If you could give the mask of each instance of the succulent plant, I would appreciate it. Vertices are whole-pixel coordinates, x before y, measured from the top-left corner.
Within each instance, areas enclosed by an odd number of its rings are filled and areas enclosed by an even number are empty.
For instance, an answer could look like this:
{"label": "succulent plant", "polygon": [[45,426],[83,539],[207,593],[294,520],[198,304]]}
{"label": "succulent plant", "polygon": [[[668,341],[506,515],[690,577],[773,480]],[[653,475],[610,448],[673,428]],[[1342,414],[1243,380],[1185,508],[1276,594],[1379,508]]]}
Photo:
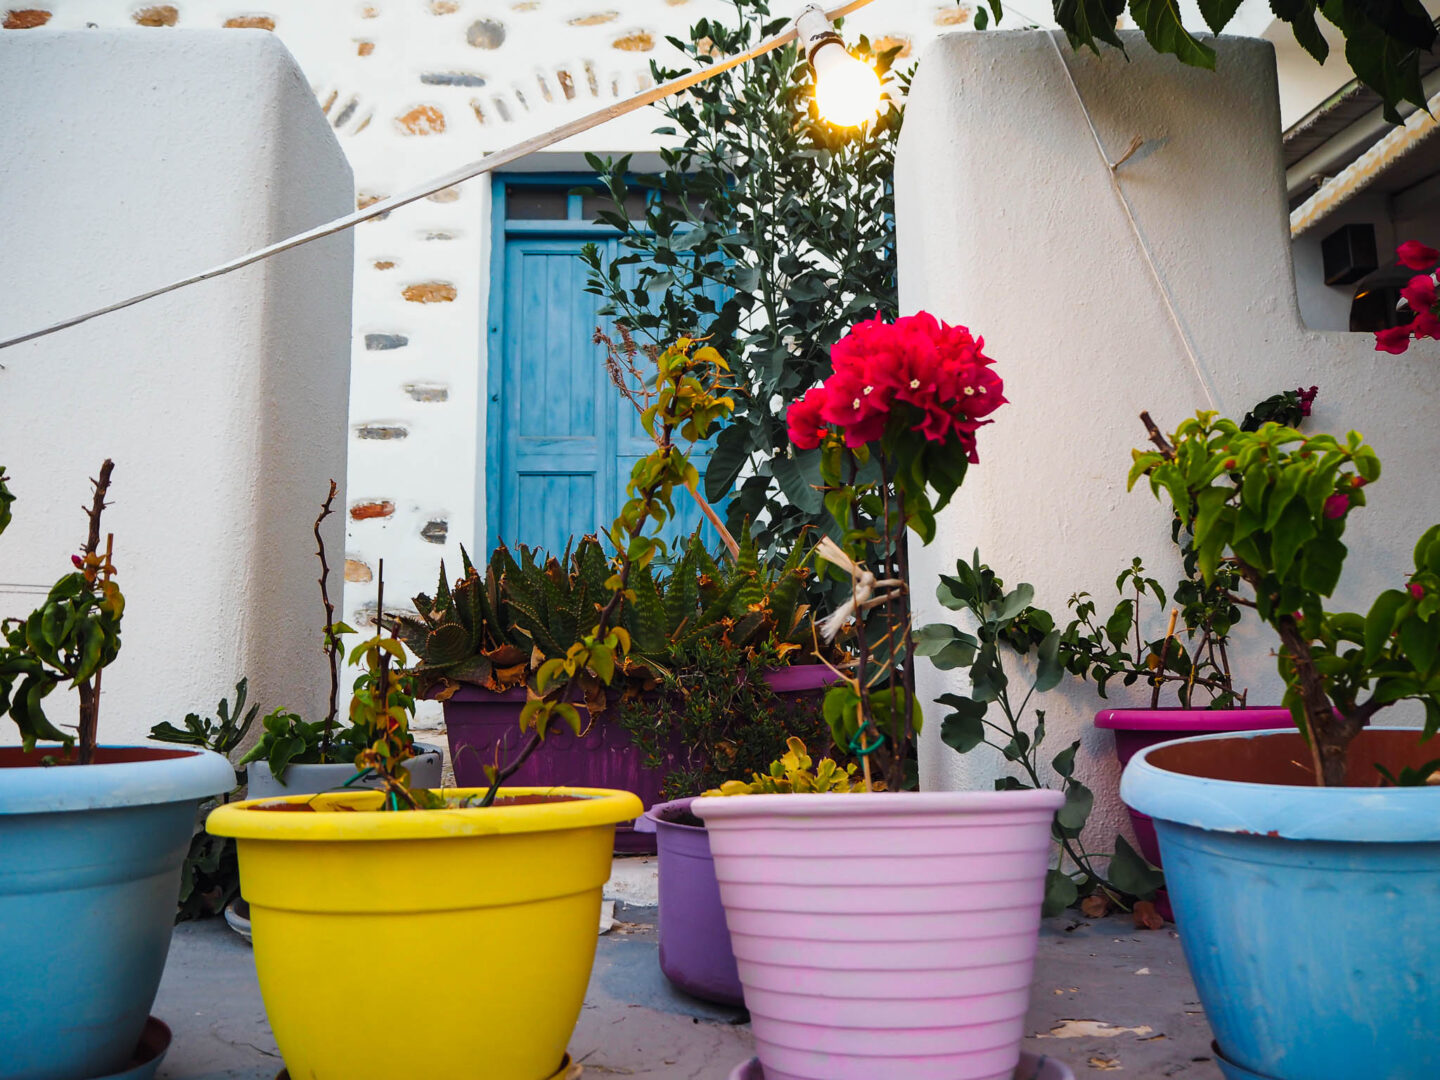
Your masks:
{"label": "succulent plant", "polygon": [[[444,699],[463,683],[498,691],[524,685],[545,660],[563,658],[593,623],[599,606],[607,600],[611,566],[596,536],[587,536],[558,558],[521,545],[517,556],[503,544],[494,550],[482,575],[462,547],[463,576],[450,583],[443,563],[436,593],[415,596],[416,615],[394,617],[390,625],[419,660],[413,670],[418,689]],[[677,560],[667,567],[651,564],[633,568],[617,624],[629,634],[633,648],[622,666],[624,676],[641,683],[650,682],[702,638],[713,638],[741,651],[769,643],[782,658],[807,655],[813,647],[808,606],[800,601],[809,570],[803,566],[804,548],[796,548],[778,569],[762,560],[747,528],[735,562],[718,561],[707,551],[698,532],[691,536]],[[599,693],[599,680],[581,680],[587,698]]]}

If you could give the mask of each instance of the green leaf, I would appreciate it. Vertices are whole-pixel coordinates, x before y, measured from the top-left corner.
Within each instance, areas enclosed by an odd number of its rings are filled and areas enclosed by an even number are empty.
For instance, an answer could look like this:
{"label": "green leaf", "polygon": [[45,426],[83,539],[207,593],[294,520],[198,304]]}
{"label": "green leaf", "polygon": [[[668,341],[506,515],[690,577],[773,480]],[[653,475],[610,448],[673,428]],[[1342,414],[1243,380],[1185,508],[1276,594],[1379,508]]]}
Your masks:
{"label": "green leaf", "polygon": [[1057,686],[1065,674],[1065,669],[1059,658],[1059,649],[1061,634],[1059,630],[1052,630],[1042,641],[1039,647],[1037,657],[1037,674],[1033,689],[1043,693]]}
{"label": "green leaf", "polygon": [[1080,745],[1080,741],[1076,740],[1065,750],[1056,755],[1052,762],[1052,766],[1059,776],[1068,779],[1073,775],[1075,755]]}
{"label": "green leaf", "polygon": [[1187,65],[1213,69],[1216,57],[1213,48],[1197,40],[1183,26],[1178,5],[1174,0],[1131,0],[1129,7],[1131,14],[1153,48],[1162,53],[1171,53]]}
{"label": "green leaf", "polygon": [[1062,913],[1079,899],[1078,888],[1070,877],[1060,870],[1052,868],[1047,872],[1044,897],[1041,911],[1042,917],[1052,917]]}
{"label": "green leaf", "polygon": [[983,743],[985,731],[983,720],[986,710],[986,704],[959,695],[947,694],[938,699],[938,703],[951,706],[954,710],[942,721],[941,736],[943,742],[960,753],[967,753]]}
{"label": "green leaf", "polygon": [[1123,45],[1115,30],[1116,22],[1124,11],[1126,0],[1055,0],[1053,12],[1058,26],[1065,30],[1073,48],[1088,47],[1098,53],[1097,40],[1123,50]]}
{"label": "green leaf", "polygon": [[743,424],[730,424],[720,430],[706,464],[704,484],[706,499],[717,504],[729,495],[739,474],[749,459],[749,430]]}
{"label": "green leaf", "polygon": [[[771,471],[787,499],[796,507],[808,514],[819,513],[824,507],[824,495],[816,486],[819,482],[818,469],[818,451],[808,451],[794,457],[775,457],[770,460]],[[806,463],[813,467],[809,470],[802,467],[801,456],[809,458]]]}
{"label": "green leaf", "polygon": [[1240,5],[1241,0],[1199,0],[1199,7],[1208,27],[1216,34],[1220,34],[1232,18]]}
{"label": "green leaf", "polygon": [[1076,833],[1083,828],[1093,807],[1094,799],[1093,793],[1082,783],[1072,780],[1067,785],[1065,791],[1065,804],[1056,812],[1056,819],[1063,829]]}
{"label": "green leaf", "polygon": [[994,618],[998,621],[1006,621],[1014,618],[1032,603],[1034,596],[1034,587],[1027,583],[1021,583],[1010,593],[1004,597]]}
{"label": "green leaf", "polygon": [[1153,900],[1156,891],[1164,886],[1164,873],[1147,862],[1123,837],[1116,835],[1115,848],[1107,873],[1110,883],[1119,890],[1142,900]]}

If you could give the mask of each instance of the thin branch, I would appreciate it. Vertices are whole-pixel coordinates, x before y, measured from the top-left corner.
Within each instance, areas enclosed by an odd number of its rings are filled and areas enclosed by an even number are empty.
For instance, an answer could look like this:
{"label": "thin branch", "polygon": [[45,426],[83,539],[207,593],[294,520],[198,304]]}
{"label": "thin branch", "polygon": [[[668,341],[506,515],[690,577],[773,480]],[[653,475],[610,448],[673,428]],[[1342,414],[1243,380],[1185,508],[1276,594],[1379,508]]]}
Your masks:
{"label": "thin branch", "polygon": [[314,523],[313,531],[317,546],[317,552],[321,567],[319,586],[325,613],[325,649],[329,666],[330,678],[329,707],[326,715],[321,750],[321,761],[328,760],[331,747],[333,726],[338,714],[339,664],[339,643],[334,630],[334,607],[328,595],[328,580],[330,569],[328,565],[325,546],[321,531],[321,524],[333,511],[333,501],[337,493],[337,481],[330,479],[328,494]]}
{"label": "thin branch", "polygon": [[1175,460],[1175,454],[1174,449],[1155,424],[1147,411],[1143,411],[1140,415],[1140,419],[1145,426],[1151,442],[1155,444],[1161,454],[1168,460]]}
{"label": "thin branch", "polygon": [[[101,677],[98,668],[95,676],[79,683],[77,687],[80,699],[78,738],[78,760],[80,765],[88,765],[93,761],[97,740]],[[113,460],[106,458],[97,477],[91,480],[94,488],[92,503],[86,512],[89,520],[89,530],[83,550],[87,567],[91,568],[91,560],[96,553],[100,543],[102,514],[107,505],[106,499],[114,466]],[[103,566],[103,580],[108,581],[113,571],[111,556],[113,552],[113,535],[108,540]]]}

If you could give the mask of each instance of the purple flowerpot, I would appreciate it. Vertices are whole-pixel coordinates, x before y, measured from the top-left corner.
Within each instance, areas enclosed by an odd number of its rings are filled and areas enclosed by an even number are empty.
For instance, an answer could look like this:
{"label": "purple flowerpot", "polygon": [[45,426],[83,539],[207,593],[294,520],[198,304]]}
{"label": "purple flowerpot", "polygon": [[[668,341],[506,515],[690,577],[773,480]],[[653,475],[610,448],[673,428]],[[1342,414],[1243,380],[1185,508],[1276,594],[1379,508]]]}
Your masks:
{"label": "purple flowerpot", "polygon": [[[668,749],[662,768],[645,769],[641,751],[634,745],[628,733],[607,714],[591,720],[578,737],[565,727],[553,728],[540,747],[509,781],[517,786],[564,786],[621,789],[638,795],[647,809],[658,801],[667,774],[682,761],[686,749],[677,742]],[[471,685],[463,685],[443,705],[456,784],[461,787],[486,787],[484,766],[495,763],[497,752],[502,763],[514,757],[523,743],[518,720],[528,692],[522,687],[498,693]],[[835,675],[822,665],[795,665],[766,674],[767,682],[780,697],[805,697],[833,683]],[[622,853],[656,853],[655,837],[622,823],[616,830],[615,851]]]}
{"label": "purple flowerpot", "polygon": [[696,997],[733,1006],[743,1006],[743,991],[725,918],[707,832],[690,811],[693,797],[655,805],[644,816],[655,829],[659,859],[659,901],[658,922],[660,967],[665,976],[679,988]]}
{"label": "purple flowerpot", "polygon": [[[1122,769],[1136,753],[1153,745],[1183,737],[1283,728],[1294,724],[1290,709],[1281,707],[1253,707],[1232,709],[1163,708],[1151,709],[1118,709],[1104,710],[1096,714],[1095,726],[1114,731],[1116,753]],[[1153,866],[1162,867],[1160,851],[1150,816],[1131,809],[1130,815],[1141,853]]]}

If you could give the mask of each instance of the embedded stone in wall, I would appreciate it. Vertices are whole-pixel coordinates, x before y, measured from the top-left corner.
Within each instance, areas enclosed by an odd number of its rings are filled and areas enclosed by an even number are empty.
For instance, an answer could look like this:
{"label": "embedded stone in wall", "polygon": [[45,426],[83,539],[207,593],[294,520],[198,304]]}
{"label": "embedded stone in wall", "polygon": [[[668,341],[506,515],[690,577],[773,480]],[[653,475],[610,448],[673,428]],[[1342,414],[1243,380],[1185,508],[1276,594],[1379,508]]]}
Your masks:
{"label": "embedded stone in wall", "polygon": [[6,11],[2,26],[6,29],[29,29],[44,26],[53,15],[50,11],[37,9],[13,9]]}
{"label": "embedded stone in wall", "polygon": [[618,50],[632,52],[647,52],[653,50],[655,43],[653,35],[645,31],[638,31],[621,37],[612,42],[612,47]]}
{"label": "embedded stone in wall", "polygon": [[883,53],[892,49],[897,49],[896,58],[904,58],[910,56],[912,51],[912,45],[909,39],[903,36],[895,35],[884,35],[875,39],[873,43],[873,49],[875,53]]}
{"label": "embedded stone in wall", "polygon": [[420,80],[423,84],[432,85],[470,87],[484,87],[488,81],[483,77],[477,74],[448,72],[446,73],[428,73],[420,75]]}
{"label": "embedded stone in wall", "polygon": [[572,100],[576,97],[576,92],[573,78],[569,71],[562,69],[557,72],[557,79],[566,100]]}
{"label": "embedded stone in wall", "polygon": [[269,16],[259,15],[248,15],[227,19],[223,25],[227,28],[242,28],[259,29],[271,31],[275,30],[275,20]]}
{"label": "embedded stone in wall", "polygon": [[503,23],[493,19],[481,19],[474,22],[467,28],[466,39],[471,46],[488,50],[498,49],[502,46],[506,38],[506,29]]}
{"label": "embedded stone in wall", "polygon": [[413,135],[426,135],[444,133],[446,126],[444,114],[436,107],[429,105],[420,105],[396,118],[396,122],[405,133]]}
{"label": "embedded stone in wall", "polygon": [[356,427],[356,434],[358,438],[366,440],[401,440],[408,437],[409,429],[400,425],[390,425],[369,424]]}
{"label": "embedded stone in wall", "polygon": [[461,190],[457,187],[449,187],[433,193],[426,197],[430,201],[438,203],[452,203],[458,201],[461,196]]}
{"label": "embedded stone in wall", "polygon": [[373,54],[375,47],[375,42],[367,40],[361,40],[357,42],[357,54],[362,57],[369,56]]}
{"label": "embedded stone in wall", "polygon": [[399,334],[377,333],[367,333],[364,337],[365,348],[370,351],[383,351],[401,348],[408,344],[409,340],[407,336]]}
{"label": "embedded stone in wall", "polygon": [[365,583],[373,580],[373,573],[369,565],[361,560],[346,557],[344,571],[344,579],[348,582]]}
{"label": "embedded stone in wall", "polygon": [[443,384],[425,383],[408,383],[403,387],[407,393],[414,401],[428,403],[448,402],[448,387]]}
{"label": "embedded stone in wall", "polygon": [[970,21],[972,14],[972,8],[964,3],[949,7],[940,9],[936,13],[934,20],[935,24],[941,26],[951,26],[964,25]]}
{"label": "embedded stone in wall", "polygon": [[357,503],[350,508],[350,515],[352,519],[358,521],[392,517],[395,511],[394,502],[387,500],[377,500]]}
{"label": "embedded stone in wall", "polygon": [[379,9],[373,6],[365,6],[360,13],[362,18],[371,19],[375,18],[380,14]]}
{"label": "embedded stone in wall", "polygon": [[442,15],[452,14],[458,11],[460,6],[457,0],[431,0],[430,7],[431,14]]}
{"label": "embedded stone in wall", "polygon": [[457,291],[454,285],[444,282],[426,282],[408,286],[403,290],[402,294],[406,300],[419,303],[427,303],[450,302],[456,299]]}
{"label": "embedded stone in wall", "polygon": [[512,9],[518,12],[527,12],[537,10],[540,6],[538,0],[522,0],[519,2],[512,4]]}
{"label": "embedded stone in wall", "polygon": [[614,21],[620,16],[618,11],[606,11],[569,19],[569,25],[580,27],[594,26]]}
{"label": "embedded stone in wall", "polygon": [[[387,196],[362,191],[357,193],[357,199],[356,201],[357,209],[363,210],[385,198]],[[382,221],[388,218],[390,211],[387,211],[370,220],[373,221]]]}
{"label": "embedded stone in wall", "polygon": [[396,264],[393,260],[378,260],[372,263],[374,270],[383,271],[393,269]]}
{"label": "embedded stone in wall", "polygon": [[420,533],[421,537],[428,542],[436,544],[444,544],[448,536],[448,522],[444,520],[430,520],[422,529]]}
{"label": "embedded stone in wall", "polygon": [[134,13],[132,17],[133,21],[141,26],[156,27],[163,27],[174,26],[178,19],[178,9],[172,5],[161,5],[142,8]]}

